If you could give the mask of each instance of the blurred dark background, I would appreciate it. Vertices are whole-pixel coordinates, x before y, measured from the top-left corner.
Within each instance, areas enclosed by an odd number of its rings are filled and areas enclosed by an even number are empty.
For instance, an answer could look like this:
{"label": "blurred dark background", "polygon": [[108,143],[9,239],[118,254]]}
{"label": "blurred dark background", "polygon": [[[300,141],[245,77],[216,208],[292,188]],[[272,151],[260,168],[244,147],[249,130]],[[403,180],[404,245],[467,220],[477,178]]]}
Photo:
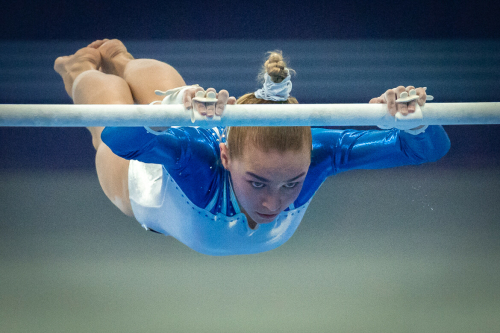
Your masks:
{"label": "blurred dark background", "polygon": [[128,1],[50,1],[21,0],[14,2],[3,2],[2,7],[2,28],[0,38],[11,40],[95,39],[110,36],[123,39],[213,40],[232,39],[441,39],[499,38],[500,24],[497,17],[500,7],[498,1],[440,1],[424,0],[416,2],[344,0],[324,1],[254,1],[250,2],[234,1],[217,1],[211,2],[196,0],[185,2],[159,1],[140,2]]}
{"label": "blurred dark background", "polygon": [[[94,151],[86,128],[0,128],[0,332],[380,332],[500,332],[500,125],[445,126],[451,140],[451,151],[437,163],[386,170],[354,171],[329,178],[318,192],[296,234],[280,248],[259,255],[218,258],[199,255],[173,239],[143,231],[138,223],[120,213],[103,194],[94,170]],[[191,83],[228,89],[235,97],[259,88],[256,78],[268,50],[281,49],[296,73],[292,94],[302,103],[363,103],[398,85],[426,86],[437,102],[498,102],[500,70],[500,2],[496,1],[290,1],[286,2],[192,1],[21,1],[0,4],[0,104],[71,104],[60,79],[52,68],[56,56],[72,54],[97,38],[121,38],[135,57],[155,58],[172,64]]]}
{"label": "blurred dark background", "polygon": [[[155,58],[172,64],[189,83],[228,89],[232,95],[239,96],[258,88],[256,76],[268,50],[281,49],[289,60],[289,66],[297,71],[293,93],[301,103],[364,103],[388,89],[399,85],[427,86],[437,102],[498,102],[498,84],[500,76],[500,3],[496,1],[424,1],[403,4],[389,1],[333,1],[241,2],[237,1],[209,2],[201,1],[179,2],[163,1],[140,3],[129,1],[22,1],[2,3],[0,17],[0,103],[27,103],[62,104],[72,102],[65,93],[60,79],[52,69],[53,62],[57,56],[71,54],[96,39],[107,38],[121,38],[135,57]],[[85,129],[0,128],[0,169],[33,168],[38,169],[93,168],[93,152]],[[447,128],[453,143],[451,152],[440,165],[499,165],[500,129],[496,126],[456,126]]]}

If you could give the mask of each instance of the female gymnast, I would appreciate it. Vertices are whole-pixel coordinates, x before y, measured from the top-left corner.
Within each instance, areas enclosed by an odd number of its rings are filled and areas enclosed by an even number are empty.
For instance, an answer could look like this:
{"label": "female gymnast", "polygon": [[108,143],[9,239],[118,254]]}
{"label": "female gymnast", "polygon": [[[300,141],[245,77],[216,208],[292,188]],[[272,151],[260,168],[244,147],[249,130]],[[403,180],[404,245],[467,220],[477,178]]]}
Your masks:
{"label": "female gymnast", "polygon": [[[327,177],[352,169],[377,169],[436,161],[446,154],[451,144],[442,126],[421,126],[410,130],[391,129],[385,130],[338,130],[303,127],[240,127],[203,129],[195,127],[174,127],[165,129],[142,127],[123,127],[89,128],[96,151],[96,168],[100,183],[106,195],[124,213],[137,219],[145,229],[172,236],[196,251],[211,255],[229,255],[258,253],[274,249],[288,240],[296,230],[313,196]],[[186,109],[194,107],[199,113],[208,117],[222,116],[225,104],[233,104],[237,101],[224,90],[216,94],[217,102],[201,103],[192,101],[198,91],[215,94],[215,90],[186,85],[179,73],[169,65],[152,59],[134,59],[119,40],[99,40],[80,50],[73,55],[56,59],[54,68],[62,77],[66,90],[76,104],[111,104],[154,103],[160,99],[157,94],[164,96],[162,103],[183,103]],[[279,53],[273,53],[265,63],[264,86],[257,91],[240,97],[237,104],[275,103],[296,104],[297,100],[289,95],[292,87],[290,72]],[[401,94],[416,89],[402,86],[387,91],[369,103],[387,103],[389,115],[395,116],[398,111],[404,115],[414,112],[417,104],[423,106],[426,100],[425,88],[416,88],[418,100],[408,103],[395,103]]]}

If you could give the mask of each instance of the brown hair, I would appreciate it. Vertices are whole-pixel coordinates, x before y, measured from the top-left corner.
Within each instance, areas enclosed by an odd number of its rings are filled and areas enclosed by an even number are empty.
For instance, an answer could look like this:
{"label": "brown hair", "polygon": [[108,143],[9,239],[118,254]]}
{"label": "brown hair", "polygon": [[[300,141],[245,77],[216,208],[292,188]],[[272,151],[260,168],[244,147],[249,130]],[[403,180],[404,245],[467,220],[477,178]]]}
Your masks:
{"label": "brown hair", "polygon": [[[304,126],[289,126],[285,127],[231,127],[228,133],[227,142],[229,149],[230,158],[236,158],[241,156],[243,152],[243,148],[248,140],[254,144],[260,149],[266,152],[272,149],[282,152],[290,150],[299,151],[306,145],[306,147],[312,147],[312,139],[310,127]],[[287,68],[281,51],[269,52],[269,58],[265,61],[262,72],[258,76],[263,79],[265,73],[267,73],[275,83],[280,83],[289,75],[295,71]],[[249,93],[239,97],[236,104],[298,104],[297,99],[291,96],[285,101],[273,101],[256,98],[254,93]]]}

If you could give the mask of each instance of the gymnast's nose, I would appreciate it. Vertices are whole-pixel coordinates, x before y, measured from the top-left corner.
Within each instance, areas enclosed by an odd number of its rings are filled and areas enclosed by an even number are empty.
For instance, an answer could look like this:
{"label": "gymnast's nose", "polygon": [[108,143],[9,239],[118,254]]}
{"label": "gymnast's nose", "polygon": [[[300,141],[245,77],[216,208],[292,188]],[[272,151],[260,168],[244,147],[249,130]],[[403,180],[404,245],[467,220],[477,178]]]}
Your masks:
{"label": "gymnast's nose", "polygon": [[260,212],[264,214],[269,213],[274,213],[279,212],[279,211],[281,207],[281,203],[282,201],[280,195],[274,194],[269,194],[265,195],[262,201],[262,205],[269,211],[267,212]]}

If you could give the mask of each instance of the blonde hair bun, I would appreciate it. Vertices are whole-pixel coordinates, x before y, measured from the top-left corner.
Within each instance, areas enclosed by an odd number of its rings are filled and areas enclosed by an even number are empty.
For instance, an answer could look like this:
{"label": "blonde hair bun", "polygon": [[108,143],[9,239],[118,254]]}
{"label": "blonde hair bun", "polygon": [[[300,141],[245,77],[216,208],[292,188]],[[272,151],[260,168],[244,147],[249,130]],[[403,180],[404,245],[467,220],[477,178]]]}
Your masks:
{"label": "blonde hair bun", "polygon": [[269,52],[269,56],[264,65],[264,71],[271,77],[272,81],[276,83],[280,83],[289,75],[289,71],[286,67],[286,63],[283,58],[282,51],[273,51]]}
{"label": "blonde hair bun", "polygon": [[[283,82],[289,75],[295,74],[295,70],[288,68],[281,51],[280,50],[268,52],[269,55],[262,68],[257,78],[264,83],[265,81],[265,74],[268,74],[270,78],[273,82],[278,84]],[[286,101],[276,101],[259,98],[256,97],[255,92],[248,93],[238,98],[237,104],[298,104],[298,100],[290,95]]]}

